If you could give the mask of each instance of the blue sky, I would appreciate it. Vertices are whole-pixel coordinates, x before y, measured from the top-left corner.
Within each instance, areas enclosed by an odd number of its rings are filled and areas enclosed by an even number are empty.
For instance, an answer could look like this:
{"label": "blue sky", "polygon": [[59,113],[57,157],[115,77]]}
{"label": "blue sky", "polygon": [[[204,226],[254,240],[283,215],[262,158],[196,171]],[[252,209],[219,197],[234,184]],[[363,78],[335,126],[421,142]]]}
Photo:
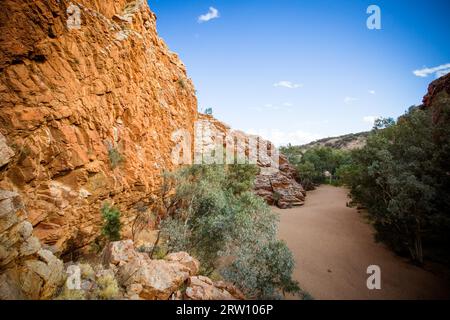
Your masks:
{"label": "blue sky", "polygon": [[[373,116],[399,116],[411,105],[420,103],[429,83],[437,77],[436,70],[426,69],[444,65],[442,73],[450,68],[450,44],[450,1],[410,1],[240,0],[151,0],[148,5],[158,16],[157,25],[159,33],[173,52],[177,52],[185,64],[198,92],[199,109],[211,107],[216,117],[237,129],[260,134],[278,144],[301,144],[320,138],[371,129]],[[381,30],[369,30],[366,25],[367,9],[373,3],[381,8]],[[199,21],[199,17],[209,12],[206,21]],[[414,70],[422,70],[415,75]]]}

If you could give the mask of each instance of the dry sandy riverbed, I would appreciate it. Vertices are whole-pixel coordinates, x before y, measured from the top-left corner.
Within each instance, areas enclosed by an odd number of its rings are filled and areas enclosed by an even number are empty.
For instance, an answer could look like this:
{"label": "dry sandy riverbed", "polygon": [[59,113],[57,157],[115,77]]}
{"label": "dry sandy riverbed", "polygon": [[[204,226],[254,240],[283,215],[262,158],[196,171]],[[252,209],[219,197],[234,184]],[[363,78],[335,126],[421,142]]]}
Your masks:
{"label": "dry sandy riverbed", "polygon": [[[415,299],[450,298],[450,291],[447,281],[425,270],[412,265],[405,259],[398,257],[383,245],[374,242],[372,227],[365,222],[361,214],[355,209],[346,207],[347,197],[347,189],[330,186],[322,186],[316,190],[308,193],[306,204],[302,207],[284,210],[273,208],[274,211],[280,214],[279,238],[285,240],[292,251],[296,261],[296,267],[294,276],[304,290],[310,293],[314,299]],[[366,272],[369,265],[378,265],[381,269],[381,290],[368,290],[365,282],[369,276]]]}

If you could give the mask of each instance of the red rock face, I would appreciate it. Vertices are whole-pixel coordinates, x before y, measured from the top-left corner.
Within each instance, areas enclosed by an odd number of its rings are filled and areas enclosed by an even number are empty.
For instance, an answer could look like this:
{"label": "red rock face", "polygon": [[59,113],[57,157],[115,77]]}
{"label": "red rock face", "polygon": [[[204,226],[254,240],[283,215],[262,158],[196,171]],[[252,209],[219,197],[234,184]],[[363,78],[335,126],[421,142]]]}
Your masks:
{"label": "red rock face", "polygon": [[442,119],[443,110],[450,105],[450,74],[441,77],[434,81],[429,85],[427,94],[424,96],[423,101],[424,107],[432,109],[434,123],[437,123],[441,121],[447,121],[450,119]]}
{"label": "red rock face", "polygon": [[[304,189],[296,180],[297,173],[295,168],[290,164],[285,156],[280,153],[278,161],[278,167],[271,166],[269,161],[263,157],[258,157],[257,164],[260,168],[260,174],[256,177],[254,189],[256,194],[262,197],[270,205],[275,205],[283,209],[295,206],[299,206],[304,204],[306,193]],[[238,140],[244,141],[251,137],[240,131],[232,131],[229,127],[211,116],[200,114],[199,119],[203,121],[207,121],[219,134],[233,136]],[[270,146],[271,143],[257,136],[258,148],[262,146]],[[248,150],[245,150],[245,153],[248,157]]]}
{"label": "red rock face", "polygon": [[162,169],[172,169],[171,152],[173,145],[171,135],[175,130],[184,129],[191,133],[197,116],[197,103],[192,82],[187,77],[185,67],[175,54],[171,53],[156,33],[156,18],[145,1],[109,0],[85,0],[73,2],[80,11],[80,29],[68,27],[75,11],[68,9],[71,2],[63,0],[4,0],[0,15],[0,132],[5,138],[1,140],[1,151],[5,164],[0,169],[0,189],[18,191],[26,206],[37,237],[57,252],[82,247],[91,241],[100,228],[100,208],[104,199],[114,202],[122,211],[125,224],[134,214],[134,206],[137,202],[148,199],[158,186]]}

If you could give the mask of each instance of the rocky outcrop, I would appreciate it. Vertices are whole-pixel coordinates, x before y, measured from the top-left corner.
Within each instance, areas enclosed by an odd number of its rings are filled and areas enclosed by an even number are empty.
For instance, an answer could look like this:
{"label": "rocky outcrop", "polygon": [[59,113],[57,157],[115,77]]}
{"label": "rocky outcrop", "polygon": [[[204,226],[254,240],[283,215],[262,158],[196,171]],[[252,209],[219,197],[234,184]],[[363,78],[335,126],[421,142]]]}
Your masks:
{"label": "rocky outcrop", "polygon": [[64,277],[63,272],[63,263],[48,250],[42,248],[40,241],[33,234],[33,228],[31,223],[27,219],[25,208],[18,193],[0,190],[0,300],[19,299],[48,299],[52,298],[63,281]]}
{"label": "rocky outcrop", "polygon": [[264,198],[269,205],[275,205],[283,209],[295,206],[300,206],[304,204],[306,193],[303,187],[296,181],[294,177],[287,172],[280,170],[277,172],[266,174],[261,174],[256,177],[255,184],[255,193]]}
{"label": "rocky outcrop", "polygon": [[13,190],[21,195],[29,213],[28,219],[34,227],[34,235],[58,254],[69,252],[89,244],[98,233],[101,223],[99,209],[106,198],[120,208],[125,227],[135,214],[135,205],[150,198],[158,187],[162,169],[172,169],[171,153],[174,143],[171,138],[173,131],[182,129],[192,134],[197,114],[197,104],[194,89],[183,64],[158,36],[156,30],[156,18],[144,0],[20,0],[3,0],[0,16],[0,189]]}
{"label": "rocky outcrop", "polygon": [[[423,97],[423,106],[432,110],[433,116],[433,120],[435,124],[442,123],[450,123],[450,116],[448,115],[450,102],[450,73],[446,75],[439,78],[434,81],[429,85],[427,94]],[[447,113],[444,111],[447,110]]]}
{"label": "rocky outcrop", "polygon": [[[304,204],[306,193],[304,189],[296,180],[297,171],[289,162],[283,154],[277,154],[274,157],[271,153],[277,152],[270,142],[265,140],[260,137],[249,135],[241,131],[234,131],[228,126],[209,115],[199,114],[199,120],[203,122],[202,143],[203,150],[213,150],[216,144],[223,144],[228,153],[227,144],[231,140],[235,146],[236,154],[244,154],[249,158],[249,152],[250,139],[253,139],[254,143],[257,147],[256,163],[260,169],[260,174],[256,177],[254,189],[256,194],[264,198],[269,205],[276,205],[281,208],[288,208],[294,206],[299,206]],[[262,147],[268,150],[267,154],[261,152]],[[236,141],[242,141],[243,143],[239,145]]]}
{"label": "rocky outcrop", "polygon": [[[105,258],[104,265],[109,266],[114,270],[115,276],[124,293],[124,298],[129,299],[157,300],[178,299],[210,300],[233,299],[244,299],[243,294],[235,287],[222,281],[214,282],[209,278],[202,276],[198,276],[200,265],[198,261],[185,252],[172,253],[168,255],[163,259],[157,260],[151,259],[148,254],[142,253],[135,250],[132,240],[126,240],[111,243],[106,249],[104,253]],[[187,289],[181,289],[184,285]]]}
{"label": "rocky outcrop", "polygon": [[185,292],[184,297],[189,300],[236,300],[236,296],[244,299],[243,295],[237,290],[234,291],[235,295],[234,296],[224,287],[219,283],[215,283],[207,277],[201,276],[194,276],[189,278],[188,286]]}

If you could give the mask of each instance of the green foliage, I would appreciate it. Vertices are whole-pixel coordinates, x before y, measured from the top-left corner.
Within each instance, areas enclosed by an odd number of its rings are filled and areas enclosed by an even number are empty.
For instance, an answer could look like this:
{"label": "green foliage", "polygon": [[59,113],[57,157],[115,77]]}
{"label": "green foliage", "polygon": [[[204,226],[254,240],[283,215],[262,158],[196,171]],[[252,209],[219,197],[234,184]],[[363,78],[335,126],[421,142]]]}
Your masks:
{"label": "green foliage", "polygon": [[[282,292],[296,291],[296,284],[291,278],[294,262],[285,244],[277,241],[276,235],[277,223],[276,217],[262,199],[253,194],[251,190],[257,169],[249,165],[194,165],[183,169],[176,174],[176,189],[171,201],[177,204],[172,214],[161,222],[161,237],[169,251],[188,251],[200,260],[203,274],[210,275],[219,271],[225,279],[238,285],[249,297],[260,298],[278,295]],[[248,278],[244,278],[243,273],[253,275]]]}
{"label": "green foliage", "polygon": [[[339,172],[339,168],[350,163],[351,160],[349,151],[335,149],[321,146],[312,148],[305,151],[300,150],[298,147],[290,146],[283,148],[282,152],[286,155],[290,161],[296,167],[300,182],[306,190],[310,190],[314,189],[314,186],[319,184],[328,183],[339,184],[340,180]],[[327,171],[332,175],[331,179],[327,178],[324,173]]]}
{"label": "green foliage", "polygon": [[227,181],[225,188],[231,190],[234,194],[238,195],[243,193],[252,189],[254,184],[254,179],[257,174],[259,174],[259,169],[256,165],[244,164],[239,165],[232,165],[228,167],[227,176]]}
{"label": "green foliage", "polygon": [[[241,246],[235,253],[237,257],[233,262],[229,268],[225,269],[224,274],[225,278],[245,286],[247,292],[250,296],[265,299],[281,298],[280,293],[298,293],[300,289],[297,283],[293,281],[291,277],[294,269],[294,260],[292,254],[289,250],[284,242],[278,241],[269,241],[271,242],[255,243],[251,246]],[[281,287],[282,292],[278,291]]]}
{"label": "green foliage", "polygon": [[212,115],[213,113],[213,109],[211,108],[206,108],[204,112],[204,114],[208,115]]}
{"label": "green foliage", "polygon": [[120,211],[116,208],[111,206],[106,202],[101,209],[102,216],[103,220],[102,235],[106,237],[110,241],[116,241],[120,240],[120,232],[121,228],[120,215]]}
{"label": "green foliage", "polygon": [[393,118],[389,117],[390,118],[386,118],[380,117],[382,118],[377,118],[374,123],[373,129],[376,130],[378,130],[388,128],[394,125],[395,125],[395,121]]}
{"label": "green foliage", "polygon": [[353,200],[367,207],[369,217],[377,231],[377,239],[386,242],[399,254],[407,254],[416,262],[420,264],[427,258],[450,264],[448,248],[450,244],[450,207],[449,188],[450,184],[448,159],[450,146],[450,133],[448,122],[434,125],[430,111],[412,108],[394,124],[390,123],[382,130],[376,129],[368,139],[366,147],[352,152],[352,164],[339,170],[350,188]]}
{"label": "green foliage", "polygon": [[114,169],[124,162],[124,159],[120,152],[117,149],[117,148],[112,147],[108,149],[108,155],[112,169]]}

